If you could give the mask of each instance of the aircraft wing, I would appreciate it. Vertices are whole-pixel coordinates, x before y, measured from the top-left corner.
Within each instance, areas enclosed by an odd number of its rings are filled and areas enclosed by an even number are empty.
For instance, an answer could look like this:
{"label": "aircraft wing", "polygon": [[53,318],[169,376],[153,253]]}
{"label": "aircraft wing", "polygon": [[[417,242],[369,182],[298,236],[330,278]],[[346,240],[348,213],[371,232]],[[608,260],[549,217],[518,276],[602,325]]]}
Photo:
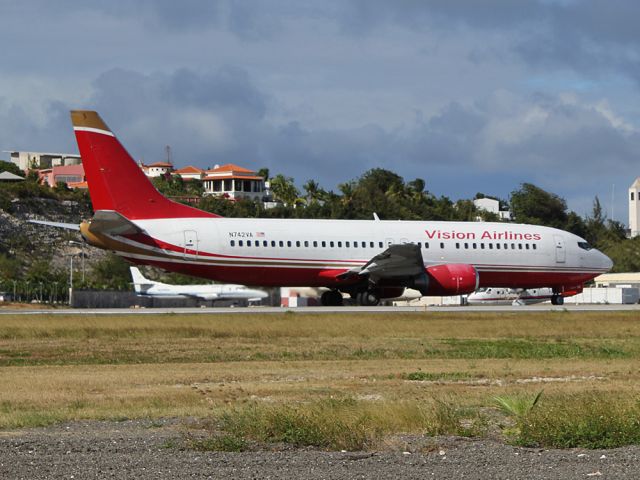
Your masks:
{"label": "aircraft wing", "polygon": [[79,224],[65,223],[59,222],[55,222],[36,220],[29,220],[29,223],[39,224],[47,226],[66,229],[79,231],[80,229]]}
{"label": "aircraft wing", "polygon": [[117,212],[112,210],[98,210],[95,213],[89,224],[89,232],[96,234],[123,235],[141,233],[144,231],[135,224]]}
{"label": "aircraft wing", "polygon": [[337,276],[339,280],[349,280],[355,277],[368,278],[369,282],[373,283],[377,283],[382,280],[406,280],[422,278],[425,274],[425,268],[420,248],[414,244],[409,243],[405,244],[398,244],[392,245],[381,253],[375,256],[362,267],[350,270]]}

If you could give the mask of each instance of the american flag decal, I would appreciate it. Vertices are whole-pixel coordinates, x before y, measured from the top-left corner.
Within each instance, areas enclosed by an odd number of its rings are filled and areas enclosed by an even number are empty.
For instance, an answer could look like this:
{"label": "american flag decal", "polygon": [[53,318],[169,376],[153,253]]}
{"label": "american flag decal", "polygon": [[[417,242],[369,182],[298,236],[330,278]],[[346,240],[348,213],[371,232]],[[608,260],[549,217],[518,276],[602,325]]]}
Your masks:
{"label": "american flag decal", "polygon": [[256,232],[256,237],[265,237],[265,233],[263,232]]}

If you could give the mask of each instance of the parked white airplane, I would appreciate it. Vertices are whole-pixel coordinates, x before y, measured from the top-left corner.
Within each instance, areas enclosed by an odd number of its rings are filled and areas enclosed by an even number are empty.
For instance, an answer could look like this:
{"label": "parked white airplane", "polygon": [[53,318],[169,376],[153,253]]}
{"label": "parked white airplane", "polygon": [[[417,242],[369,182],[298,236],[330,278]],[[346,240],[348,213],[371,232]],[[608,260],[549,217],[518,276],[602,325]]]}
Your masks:
{"label": "parked white airplane", "polygon": [[250,289],[243,285],[225,284],[178,285],[173,285],[155,281],[145,278],[137,267],[130,267],[132,277],[135,291],[138,295],[163,297],[168,298],[188,297],[203,300],[218,300],[241,299],[249,301],[257,301],[268,296],[268,294],[262,290]]}
{"label": "parked white airplane", "polygon": [[490,287],[486,288],[481,288],[467,297],[467,303],[471,305],[528,305],[552,300],[554,294],[552,288],[522,289],[515,289],[505,288]]}
{"label": "parked white airplane", "polygon": [[325,305],[342,305],[342,292],[349,294],[361,305],[376,305],[380,298],[398,298],[407,287],[417,289],[424,295],[451,295],[468,294],[483,286],[518,288],[553,288],[552,303],[561,303],[564,297],[580,292],[584,283],[611,268],[611,260],[578,236],[553,228],[521,224],[429,221],[379,221],[224,218],[169,200],[157,191],[97,113],[92,111],[72,111],[71,116],[88,183],[95,215],[91,220],[80,225],[81,235],[92,245],[113,251],[133,263],[153,265],[164,269],[215,280],[249,285],[329,287],[320,300]]}

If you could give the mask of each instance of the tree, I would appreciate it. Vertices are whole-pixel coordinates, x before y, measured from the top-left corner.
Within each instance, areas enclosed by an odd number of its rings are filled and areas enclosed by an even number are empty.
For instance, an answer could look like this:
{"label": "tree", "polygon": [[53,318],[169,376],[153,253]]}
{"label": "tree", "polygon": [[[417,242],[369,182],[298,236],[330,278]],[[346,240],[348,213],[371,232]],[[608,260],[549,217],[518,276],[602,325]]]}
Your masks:
{"label": "tree", "polygon": [[266,181],[270,180],[269,179],[270,172],[268,168],[262,168],[258,170],[257,175],[263,177],[264,180]]}
{"label": "tree", "polygon": [[103,259],[94,265],[91,283],[94,288],[102,289],[127,290],[130,288],[130,277],[129,264],[120,257],[112,253],[108,253]]}
{"label": "tree", "polygon": [[305,190],[307,202],[309,204],[323,200],[326,195],[326,193],[319,185],[315,180],[310,179],[303,185],[303,189]]}
{"label": "tree", "polygon": [[567,221],[567,208],[566,201],[557,195],[548,192],[530,183],[523,183],[520,188],[511,193],[511,210],[517,222],[524,223],[549,226],[562,229],[566,227]]}
{"label": "tree", "polygon": [[24,175],[22,171],[20,170],[18,166],[11,162],[8,162],[0,160],[0,173],[4,171],[23,177]]}
{"label": "tree", "polygon": [[295,186],[293,178],[278,174],[270,182],[272,192],[275,198],[287,205],[293,205],[296,200],[299,196],[299,192]]}

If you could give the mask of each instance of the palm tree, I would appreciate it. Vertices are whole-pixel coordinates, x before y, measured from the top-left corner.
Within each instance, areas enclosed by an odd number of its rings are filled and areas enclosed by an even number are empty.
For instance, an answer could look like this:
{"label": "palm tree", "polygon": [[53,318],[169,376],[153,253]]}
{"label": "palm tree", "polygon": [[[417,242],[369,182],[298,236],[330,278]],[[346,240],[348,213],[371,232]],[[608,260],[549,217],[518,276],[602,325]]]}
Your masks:
{"label": "palm tree", "polygon": [[293,205],[297,198],[299,197],[299,193],[293,182],[294,182],[293,178],[278,174],[270,180],[270,184],[271,190],[275,198],[287,205]]}

